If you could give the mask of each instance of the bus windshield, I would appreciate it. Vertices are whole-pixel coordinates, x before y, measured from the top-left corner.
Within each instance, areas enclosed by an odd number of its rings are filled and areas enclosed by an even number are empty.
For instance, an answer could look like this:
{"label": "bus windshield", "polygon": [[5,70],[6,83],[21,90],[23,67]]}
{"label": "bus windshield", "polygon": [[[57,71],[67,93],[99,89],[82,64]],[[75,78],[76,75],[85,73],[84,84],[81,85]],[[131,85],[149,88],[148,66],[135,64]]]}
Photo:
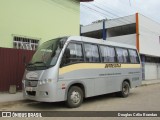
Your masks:
{"label": "bus windshield", "polygon": [[58,39],[54,39],[46,42],[41,45],[33,56],[31,62],[27,65],[27,69],[29,70],[33,70],[46,69],[50,67],[55,65],[57,61],[59,55],[64,44],[66,40],[66,38],[56,38]]}

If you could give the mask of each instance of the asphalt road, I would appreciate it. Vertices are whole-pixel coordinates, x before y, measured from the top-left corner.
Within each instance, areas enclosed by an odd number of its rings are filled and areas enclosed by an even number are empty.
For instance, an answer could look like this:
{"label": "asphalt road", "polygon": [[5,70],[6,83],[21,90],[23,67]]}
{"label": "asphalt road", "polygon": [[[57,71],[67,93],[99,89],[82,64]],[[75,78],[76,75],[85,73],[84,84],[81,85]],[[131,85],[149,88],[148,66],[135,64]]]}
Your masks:
{"label": "asphalt road", "polygon": [[[51,103],[44,103],[29,101],[28,100],[20,102],[14,103],[8,103],[10,104],[0,106],[0,111],[160,111],[160,84],[153,84],[155,85],[151,85],[139,87],[131,90],[129,97],[125,98],[120,98],[115,96],[115,94],[101,95],[103,96],[94,97],[86,99],[85,100],[82,105],[78,108],[71,109],[66,107],[64,103],[65,102]],[[146,118],[144,119],[148,119],[150,118]],[[160,118],[156,118],[154,119],[158,119]],[[67,119],[69,118],[64,118]],[[83,118],[78,118],[81,119]]]}

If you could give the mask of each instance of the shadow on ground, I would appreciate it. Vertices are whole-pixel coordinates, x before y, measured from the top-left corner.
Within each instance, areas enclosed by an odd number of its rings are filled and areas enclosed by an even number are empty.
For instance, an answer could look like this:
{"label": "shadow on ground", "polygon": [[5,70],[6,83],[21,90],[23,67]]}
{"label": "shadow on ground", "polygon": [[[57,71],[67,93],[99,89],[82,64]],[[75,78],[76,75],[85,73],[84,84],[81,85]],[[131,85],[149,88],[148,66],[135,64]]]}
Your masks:
{"label": "shadow on ground", "polygon": [[[43,111],[47,110],[46,111],[50,110],[54,111],[54,110],[58,111],[58,110],[62,111],[61,110],[65,111],[63,110],[71,110],[69,109],[68,109],[65,103],[66,102],[55,102],[51,103],[45,102],[36,102],[30,101],[26,101],[24,102],[28,102],[27,106],[38,110],[43,110]],[[89,104],[93,104],[97,102],[100,102],[112,99],[123,99],[125,98],[117,97],[115,93],[111,93],[113,94],[107,94],[94,97],[92,97],[84,99],[83,104],[84,105]],[[135,95],[137,93],[130,93],[130,96],[128,97],[131,97]]]}

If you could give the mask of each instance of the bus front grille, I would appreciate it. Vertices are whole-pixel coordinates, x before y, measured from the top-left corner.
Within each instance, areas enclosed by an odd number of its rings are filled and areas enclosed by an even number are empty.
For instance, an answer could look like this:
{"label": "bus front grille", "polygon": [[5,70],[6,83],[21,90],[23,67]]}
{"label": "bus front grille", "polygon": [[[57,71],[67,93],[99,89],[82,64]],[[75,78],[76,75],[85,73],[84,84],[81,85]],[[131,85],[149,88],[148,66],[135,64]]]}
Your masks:
{"label": "bus front grille", "polygon": [[25,86],[28,87],[37,87],[38,81],[39,80],[25,80]]}

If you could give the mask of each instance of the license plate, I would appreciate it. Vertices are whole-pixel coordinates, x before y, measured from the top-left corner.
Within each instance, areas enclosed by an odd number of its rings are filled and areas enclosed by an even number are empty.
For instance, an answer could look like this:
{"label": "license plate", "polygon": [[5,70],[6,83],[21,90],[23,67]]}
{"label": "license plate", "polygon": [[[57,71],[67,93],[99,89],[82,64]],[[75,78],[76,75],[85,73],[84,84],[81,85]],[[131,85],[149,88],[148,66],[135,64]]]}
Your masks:
{"label": "license plate", "polygon": [[33,87],[26,87],[25,90],[28,91],[33,91]]}

